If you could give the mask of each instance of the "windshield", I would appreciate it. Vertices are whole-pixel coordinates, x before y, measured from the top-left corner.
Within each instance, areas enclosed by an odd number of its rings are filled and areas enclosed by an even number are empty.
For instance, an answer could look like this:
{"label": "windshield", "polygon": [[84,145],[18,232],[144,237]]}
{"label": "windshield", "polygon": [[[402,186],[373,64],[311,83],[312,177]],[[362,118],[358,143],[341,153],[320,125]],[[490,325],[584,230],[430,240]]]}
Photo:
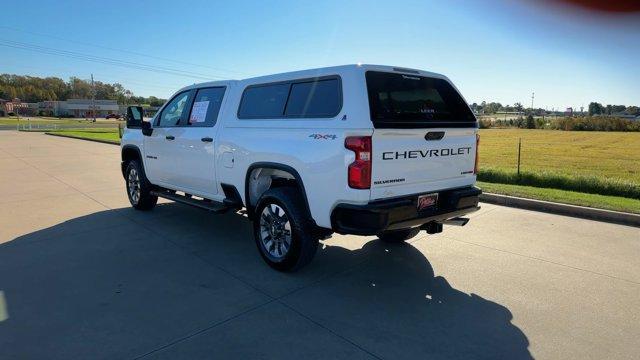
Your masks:
{"label": "windshield", "polygon": [[476,119],[463,99],[447,80],[414,75],[368,71],[366,77],[371,118],[375,128],[392,128],[455,127],[477,127]]}

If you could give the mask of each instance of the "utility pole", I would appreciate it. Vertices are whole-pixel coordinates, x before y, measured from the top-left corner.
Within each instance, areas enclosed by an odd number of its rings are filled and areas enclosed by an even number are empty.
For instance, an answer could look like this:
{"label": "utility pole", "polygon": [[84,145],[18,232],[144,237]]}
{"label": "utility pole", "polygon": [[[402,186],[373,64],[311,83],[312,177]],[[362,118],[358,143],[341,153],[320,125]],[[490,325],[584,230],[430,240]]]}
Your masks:
{"label": "utility pole", "polygon": [[536,93],[532,92],[531,99],[531,109],[533,115],[534,109],[534,94]]}
{"label": "utility pole", "polygon": [[96,122],[95,109],[96,109],[95,102],[95,94],[96,94],[94,81],[93,74],[91,74],[92,95],[92,114],[93,122]]}

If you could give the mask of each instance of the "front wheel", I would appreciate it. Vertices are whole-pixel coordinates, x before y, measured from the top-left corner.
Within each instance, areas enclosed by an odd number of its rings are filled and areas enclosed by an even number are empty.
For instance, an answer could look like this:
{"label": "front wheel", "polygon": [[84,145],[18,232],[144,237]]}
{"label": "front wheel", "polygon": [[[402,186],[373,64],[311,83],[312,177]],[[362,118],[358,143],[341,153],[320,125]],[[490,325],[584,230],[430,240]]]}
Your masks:
{"label": "front wheel", "polygon": [[151,194],[152,186],[146,178],[139,162],[135,160],[131,160],[128,164],[125,171],[127,193],[130,203],[135,209],[142,210],[151,210],[156,205],[158,198],[157,196]]}
{"label": "front wheel", "polygon": [[378,235],[379,239],[385,242],[390,243],[398,243],[406,241],[414,237],[420,232],[420,228],[416,228],[388,231],[382,233]]}
{"label": "front wheel", "polygon": [[295,188],[282,187],[268,190],[262,196],[255,210],[255,217],[253,221],[254,236],[259,252],[266,263],[273,268],[280,271],[294,271],[309,263],[313,258],[317,250],[318,240],[314,233],[312,223],[300,194]]}

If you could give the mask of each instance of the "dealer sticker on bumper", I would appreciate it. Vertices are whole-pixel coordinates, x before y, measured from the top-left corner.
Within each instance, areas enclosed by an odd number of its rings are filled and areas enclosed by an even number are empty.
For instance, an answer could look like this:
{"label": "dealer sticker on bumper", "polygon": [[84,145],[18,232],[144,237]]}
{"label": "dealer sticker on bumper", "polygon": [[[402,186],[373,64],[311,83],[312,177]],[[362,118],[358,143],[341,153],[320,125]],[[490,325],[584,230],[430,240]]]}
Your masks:
{"label": "dealer sticker on bumper", "polygon": [[433,194],[428,194],[422,195],[418,197],[417,206],[417,210],[420,211],[426,209],[430,207],[434,207],[437,203],[438,195],[438,193],[431,193]]}

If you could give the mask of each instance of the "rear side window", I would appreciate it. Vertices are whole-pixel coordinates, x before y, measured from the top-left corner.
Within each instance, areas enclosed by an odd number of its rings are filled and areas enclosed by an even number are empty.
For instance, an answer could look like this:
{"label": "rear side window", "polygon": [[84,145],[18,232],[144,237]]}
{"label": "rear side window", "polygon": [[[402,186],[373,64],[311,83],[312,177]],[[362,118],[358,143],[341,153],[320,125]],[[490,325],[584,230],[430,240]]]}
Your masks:
{"label": "rear side window", "polygon": [[252,86],[245,89],[238,112],[238,118],[243,119],[311,118],[323,118],[336,116],[340,111],[342,104],[342,94],[340,81],[338,77],[316,79],[304,79],[278,83]]}
{"label": "rear side window", "polygon": [[282,116],[288,95],[289,91],[289,84],[273,84],[246,88],[248,89],[244,91],[239,111],[239,118],[272,118]]}
{"label": "rear side window", "polygon": [[316,81],[300,83],[292,83],[290,93],[285,112],[285,116],[310,117],[320,117],[335,116],[339,111],[341,100],[338,79],[329,79],[331,80]]}
{"label": "rear side window", "polygon": [[375,128],[419,128],[442,127],[477,127],[476,119],[463,99],[448,81],[440,79],[414,75],[368,71],[366,77],[371,119]]}
{"label": "rear side window", "polygon": [[204,88],[197,91],[195,99],[193,103],[187,125],[194,127],[210,127],[215,125],[222,102],[225,91],[225,87],[217,87],[213,88]]}

